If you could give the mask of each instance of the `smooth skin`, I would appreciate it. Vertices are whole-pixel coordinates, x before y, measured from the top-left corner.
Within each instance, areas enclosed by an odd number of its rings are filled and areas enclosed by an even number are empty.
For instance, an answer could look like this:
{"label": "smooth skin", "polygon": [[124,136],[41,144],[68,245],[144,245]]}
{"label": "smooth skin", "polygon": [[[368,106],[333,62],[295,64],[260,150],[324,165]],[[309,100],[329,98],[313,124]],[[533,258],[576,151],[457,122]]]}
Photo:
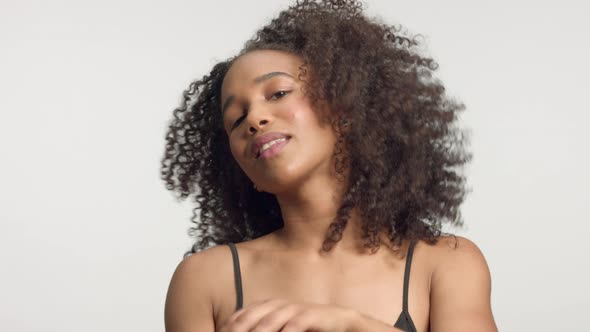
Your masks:
{"label": "smooth skin", "polygon": [[[280,205],[285,227],[256,239],[236,244],[239,253],[244,295],[244,307],[235,312],[236,299],[231,252],[227,245],[216,246],[192,255],[180,262],[171,280],[166,301],[165,314],[166,332],[202,331],[207,332],[274,332],[317,331],[326,332],[371,331],[401,331],[393,326],[402,309],[403,275],[408,244],[405,240],[398,254],[391,252],[386,235],[381,236],[383,246],[374,255],[362,247],[358,210],[352,210],[351,218],[338,244],[327,254],[319,251],[327,228],[336,214],[343,188],[334,173],[332,154],[336,136],[330,125],[323,125],[302,92],[303,82],[297,79],[302,59],[286,51],[258,50],[243,55],[232,65],[223,82],[222,95],[224,127],[229,139],[232,154],[243,170],[260,190],[275,194]],[[409,310],[418,331],[444,332],[449,331],[497,331],[490,305],[491,281],[488,266],[479,248],[471,241],[463,237],[441,237],[435,246],[419,240],[414,251],[409,289]],[[272,131],[284,132],[292,137],[281,153],[270,159],[255,159],[249,148],[255,136]]]}

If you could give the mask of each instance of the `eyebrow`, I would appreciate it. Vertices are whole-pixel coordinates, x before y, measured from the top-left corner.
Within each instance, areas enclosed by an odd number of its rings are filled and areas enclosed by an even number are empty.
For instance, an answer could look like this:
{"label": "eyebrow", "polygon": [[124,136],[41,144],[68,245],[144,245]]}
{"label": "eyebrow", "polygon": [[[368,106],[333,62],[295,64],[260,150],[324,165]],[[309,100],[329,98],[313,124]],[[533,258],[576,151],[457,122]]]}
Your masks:
{"label": "eyebrow", "polygon": [[[273,71],[275,72],[270,72],[259,76],[255,78],[254,78],[253,82],[254,84],[258,84],[264,81],[271,79],[272,77],[279,76],[287,76],[293,79],[295,78],[291,75],[287,73],[278,71]],[[222,107],[222,116],[223,116],[227,108],[233,104],[234,100],[234,95],[229,95],[226,99]]]}

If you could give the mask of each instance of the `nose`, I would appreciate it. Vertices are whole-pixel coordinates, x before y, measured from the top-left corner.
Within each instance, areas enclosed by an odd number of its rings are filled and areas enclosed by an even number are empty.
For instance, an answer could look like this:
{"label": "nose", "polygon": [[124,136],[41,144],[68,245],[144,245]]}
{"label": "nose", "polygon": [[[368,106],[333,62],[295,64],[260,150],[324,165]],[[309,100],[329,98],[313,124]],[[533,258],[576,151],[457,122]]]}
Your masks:
{"label": "nose", "polygon": [[251,104],[246,120],[248,124],[248,131],[253,134],[260,130],[262,126],[265,126],[272,123],[272,116],[270,110],[262,105]]}

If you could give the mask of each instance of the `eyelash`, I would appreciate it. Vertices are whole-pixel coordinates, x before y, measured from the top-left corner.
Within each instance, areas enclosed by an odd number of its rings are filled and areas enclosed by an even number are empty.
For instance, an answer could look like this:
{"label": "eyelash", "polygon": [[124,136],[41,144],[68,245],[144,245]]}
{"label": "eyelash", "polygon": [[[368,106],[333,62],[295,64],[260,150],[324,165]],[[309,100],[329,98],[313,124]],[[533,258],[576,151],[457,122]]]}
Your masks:
{"label": "eyelash", "polygon": [[[233,125],[231,129],[233,129],[237,127],[245,117],[247,115],[243,115],[237,119]],[[280,93],[284,93],[285,94],[280,97],[281,98],[285,96],[291,92],[292,91],[288,91],[282,90],[274,93],[271,97],[271,99],[275,96]]]}

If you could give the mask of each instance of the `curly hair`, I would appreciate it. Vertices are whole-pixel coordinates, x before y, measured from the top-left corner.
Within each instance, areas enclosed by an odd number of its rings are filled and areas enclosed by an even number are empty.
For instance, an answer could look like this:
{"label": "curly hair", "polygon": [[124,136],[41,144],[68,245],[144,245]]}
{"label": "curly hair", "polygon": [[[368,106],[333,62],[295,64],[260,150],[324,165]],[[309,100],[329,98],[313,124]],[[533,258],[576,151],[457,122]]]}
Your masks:
{"label": "curly hair", "polygon": [[191,222],[195,224],[188,232],[197,240],[185,256],[216,244],[251,240],[282,228],[283,222],[278,201],[273,194],[254,190],[252,182],[241,169],[231,154],[228,138],[223,128],[220,103],[221,87],[225,74],[238,57],[254,50],[278,50],[292,53],[303,59],[300,77],[305,83],[304,90],[317,113],[322,112],[319,103],[327,103],[330,114],[317,114],[330,121],[337,136],[334,157],[336,170],[341,176],[347,168],[346,188],[336,216],[327,231],[322,248],[327,251],[340,240],[354,206],[360,210],[363,244],[374,252],[380,245],[378,234],[386,231],[392,243],[398,245],[405,239],[421,239],[432,244],[441,235],[443,222],[462,227],[463,221],[459,208],[467,192],[462,167],[471,160],[467,131],[457,125],[458,114],[465,109],[464,104],[446,96],[444,85],[432,75],[439,65],[431,58],[420,53],[418,36],[403,32],[403,28],[385,24],[377,18],[369,18],[362,13],[363,5],[355,0],[310,1],[298,1],[256,32],[237,55],[214,65],[210,73],[195,81],[184,91],[181,105],[175,109],[166,134],[165,153],[161,161],[161,177],[168,189],[177,193],[177,199],[184,199],[193,194],[196,205]]}

